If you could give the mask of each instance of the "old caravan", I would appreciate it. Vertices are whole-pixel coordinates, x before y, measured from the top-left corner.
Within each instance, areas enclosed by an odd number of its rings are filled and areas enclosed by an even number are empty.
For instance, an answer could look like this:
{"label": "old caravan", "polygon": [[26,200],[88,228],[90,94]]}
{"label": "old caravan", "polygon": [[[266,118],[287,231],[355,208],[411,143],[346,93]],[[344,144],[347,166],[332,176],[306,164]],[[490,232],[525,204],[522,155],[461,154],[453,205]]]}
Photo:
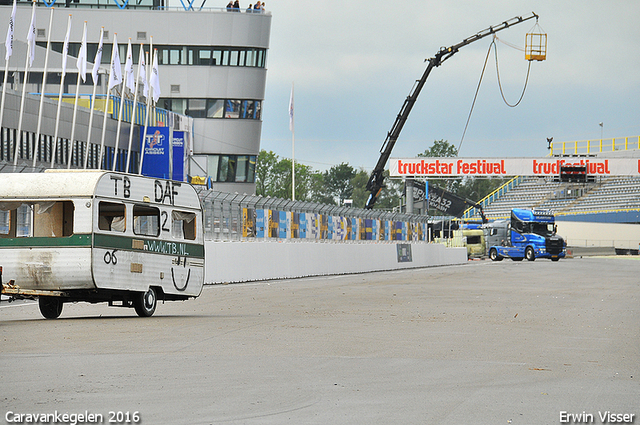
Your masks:
{"label": "old caravan", "polygon": [[40,310],[44,318],[58,318],[65,302],[87,301],[92,303],[107,302],[112,306],[134,307],[139,316],[147,317],[153,315],[158,300],[183,300],[200,295],[204,279],[204,241],[201,204],[194,187],[184,183],[104,171],[50,171],[42,173],[13,173],[0,175],[0,278],[2,293],[16,299],[25,298],[38,299]]}

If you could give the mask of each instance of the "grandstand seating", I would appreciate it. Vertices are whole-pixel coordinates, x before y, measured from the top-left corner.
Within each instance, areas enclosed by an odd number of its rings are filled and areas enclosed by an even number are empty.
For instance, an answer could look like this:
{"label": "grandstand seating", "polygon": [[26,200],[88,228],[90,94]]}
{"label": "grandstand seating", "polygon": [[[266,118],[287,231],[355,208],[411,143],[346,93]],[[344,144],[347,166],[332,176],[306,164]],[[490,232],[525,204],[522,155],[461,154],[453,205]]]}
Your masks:
{"label": "grandstand seating", "polygon": [[530,208],[551,209],[556,215],[583,213],[594,214],[625,210],[640,210],[640,177],[613,177],[595,182],[585,184],[557,182],[550,178],[534,178],[523,178],[519,184],[504,193],[484,208],[485,215],[490,219],[504,218],[509,217],[511,208]]}

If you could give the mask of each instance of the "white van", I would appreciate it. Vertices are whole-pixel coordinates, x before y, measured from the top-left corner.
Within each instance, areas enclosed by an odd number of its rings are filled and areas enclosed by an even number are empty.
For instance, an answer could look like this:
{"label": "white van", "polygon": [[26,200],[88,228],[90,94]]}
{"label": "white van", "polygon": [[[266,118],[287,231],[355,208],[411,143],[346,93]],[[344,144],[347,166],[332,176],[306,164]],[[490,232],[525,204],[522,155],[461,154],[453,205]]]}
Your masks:
{"label": "white van", "polygon": [[134,307],[139,316],[146,317],[153,315],[158,300],[183,300],[200,295],[204,281],[204,240],[201,203],[194,187],[185,183],[112,172],[92,170],[66,171],[49,170],[43,173],[0,173],[0,282],[3,294],[15,299],[38,299],[41,314],[49,320],[60,316],[64,302],[86,301],[91,303],[108,302],[110,306]]}

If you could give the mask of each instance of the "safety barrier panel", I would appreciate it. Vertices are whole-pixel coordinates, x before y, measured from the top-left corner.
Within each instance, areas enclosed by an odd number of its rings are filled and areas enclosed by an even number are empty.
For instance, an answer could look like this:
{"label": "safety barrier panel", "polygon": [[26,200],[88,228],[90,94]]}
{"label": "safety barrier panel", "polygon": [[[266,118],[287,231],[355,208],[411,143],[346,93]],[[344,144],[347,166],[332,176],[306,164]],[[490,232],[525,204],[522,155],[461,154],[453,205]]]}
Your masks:
{"label": "safety barrier panel", "polygon": [[426,216],[335,206],[302,201],[293,201],[285,199],[224,193],[197,187],[204,211],[205,239],[215,241],[254,240],[303,240],[328,241],[427,241],[428,227]]}

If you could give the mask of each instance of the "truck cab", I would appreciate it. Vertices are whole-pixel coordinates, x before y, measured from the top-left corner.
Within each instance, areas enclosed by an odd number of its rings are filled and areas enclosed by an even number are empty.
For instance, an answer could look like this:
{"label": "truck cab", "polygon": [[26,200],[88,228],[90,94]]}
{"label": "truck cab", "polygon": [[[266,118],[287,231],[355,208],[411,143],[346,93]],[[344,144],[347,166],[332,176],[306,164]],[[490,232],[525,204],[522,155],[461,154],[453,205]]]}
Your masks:
{"label": "truck cab", "polygon": [[485,257],[486,253],[485,236],[481,224],[471,223],[463,223],[461,227],[465,245],[467,249],[467,253],[468,259]]}
{"label": "truck cab", "polygon": [[513,209],[511,213],[511,219],[498,221],[485,225],[485,231],[489,247],[489,257],[494,261],[499,261],[505,258],[510,258],[515,261],[520,261],[525,258],[529,261],[533,261],[537,258],[549,258],[553,261],[557,261],[565,256],[565,244],[563,238],[556,235],[555,217],[551,211],[543,210]]}

